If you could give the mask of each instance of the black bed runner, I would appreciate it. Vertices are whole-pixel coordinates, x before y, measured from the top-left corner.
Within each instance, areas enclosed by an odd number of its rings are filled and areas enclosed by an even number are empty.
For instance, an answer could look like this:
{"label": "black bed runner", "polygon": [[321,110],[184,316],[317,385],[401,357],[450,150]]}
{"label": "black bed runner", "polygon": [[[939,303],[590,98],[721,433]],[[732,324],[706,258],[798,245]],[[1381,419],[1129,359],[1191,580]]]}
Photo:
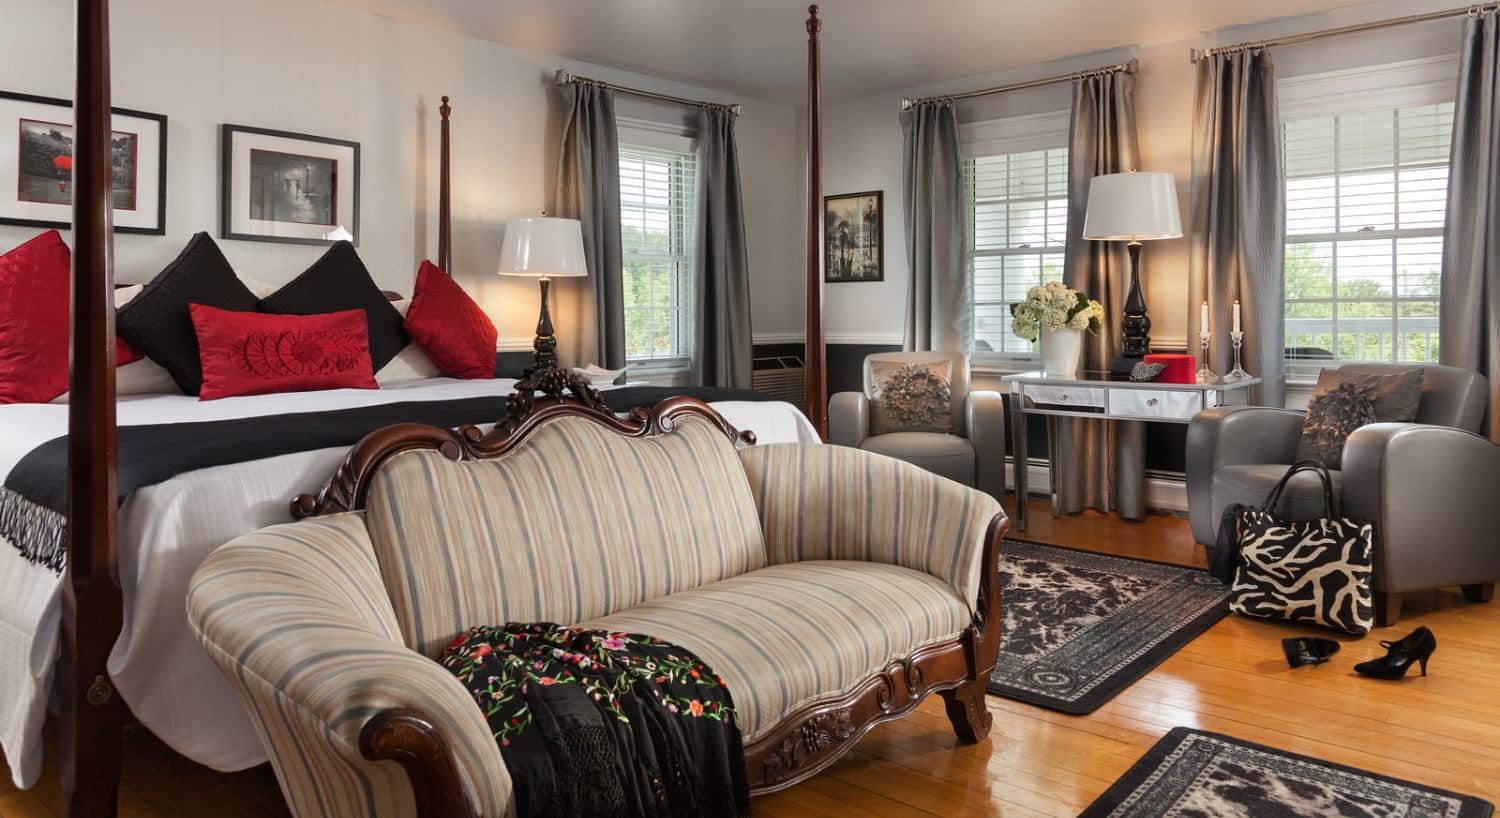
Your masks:
{"label": "black bed runner", "polygon": [[[260,416],[212,421],[118,427],[118,495],[120,502],[137,490],[194,470],[338,446],[352,446],[370,432],[393,424],[415,422],[445,427],[496,422],[506,415],[506,395],[473,398],[393,403],[329,411]],[[29,560],[47,564],[60,572],[64,561],[68,437],[64,435],[41,444],[22,458],[10,472],[0,492],[0,535],[11,541]],[[709,402],[734,400],[769,401],[777,398],[751,391],[711,387],[627,387],[600,392],[607,406],[618,413],[676,396],[687,395]]]}

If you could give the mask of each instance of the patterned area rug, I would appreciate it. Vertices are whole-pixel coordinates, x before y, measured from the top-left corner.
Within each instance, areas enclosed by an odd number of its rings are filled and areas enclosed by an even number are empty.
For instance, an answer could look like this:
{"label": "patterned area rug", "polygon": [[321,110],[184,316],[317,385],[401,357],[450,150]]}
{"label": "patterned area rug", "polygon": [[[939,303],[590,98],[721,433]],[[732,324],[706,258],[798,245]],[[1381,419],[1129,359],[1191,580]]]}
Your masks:
{"label": "patterned area rug", "polygon": [[1493,806],[1482,800],[1262,746],[1221,735],[1178,727],[1156,744],[1137,764],[1081,814],[1081,818],[1155,818],[1159,816],[1191,816],[1195,818],[1259,818],[1263,816],[1336,816],[1340,818],[1487,818],[1493,814]]}
{"label": "patterned area rug", "polygon": [[1228,614],[1228,589],[1200,570],[1010,540],[1004,546],[1001,570],[1002,651],[988,688],[991,693],[1071,714],[1087,714],[1098,708]]}

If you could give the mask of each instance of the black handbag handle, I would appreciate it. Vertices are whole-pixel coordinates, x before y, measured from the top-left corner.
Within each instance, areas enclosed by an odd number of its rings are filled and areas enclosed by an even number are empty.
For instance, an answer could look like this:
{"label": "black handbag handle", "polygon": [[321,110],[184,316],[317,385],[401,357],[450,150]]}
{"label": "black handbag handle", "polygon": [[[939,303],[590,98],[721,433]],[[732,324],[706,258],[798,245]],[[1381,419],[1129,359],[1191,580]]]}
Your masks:
{"label": "black handbag handle", "polygon": [[1315,471],[1323,483],[1323,493],[1324,519],[1334,519],[1334,498],[1332,477],[1326,465],[1320,461],[1309,459],[1300,461],[1291,466],[1268,495],[1260,509],[1263,513],[1273,513],[1279,502],[1285,486],[1294,475],[1303,471]]}

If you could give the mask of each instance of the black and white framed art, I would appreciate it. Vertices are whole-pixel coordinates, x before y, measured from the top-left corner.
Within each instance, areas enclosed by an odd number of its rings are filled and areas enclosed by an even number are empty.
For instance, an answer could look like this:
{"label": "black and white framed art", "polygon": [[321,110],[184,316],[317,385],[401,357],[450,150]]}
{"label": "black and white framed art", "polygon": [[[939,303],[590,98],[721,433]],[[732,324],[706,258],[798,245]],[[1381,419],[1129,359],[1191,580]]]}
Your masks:
{"label": "black and white framed art", "polygon": [[883,191],[868,191],[824,197],[825,222],[824,229],[825,283],[851,282],[883,281]]}
{"label": "black and white framed art", "polygon": [[[70,100],[19,93],[0,91],[0,224],[46,228],[69,229],[72,217],[73,108]],[[112,166],[113,226],[118,233],[164,235],[167,185],[167,116],[121,108],[113,108]]]}
{"label": "black and white framed art", "polygon": [[221,159],[221,236],[226,239],[305,244],[330,244],[345,231],[359,244],[360,146],[357,142],[303,134],[227,124],[222,126]]}

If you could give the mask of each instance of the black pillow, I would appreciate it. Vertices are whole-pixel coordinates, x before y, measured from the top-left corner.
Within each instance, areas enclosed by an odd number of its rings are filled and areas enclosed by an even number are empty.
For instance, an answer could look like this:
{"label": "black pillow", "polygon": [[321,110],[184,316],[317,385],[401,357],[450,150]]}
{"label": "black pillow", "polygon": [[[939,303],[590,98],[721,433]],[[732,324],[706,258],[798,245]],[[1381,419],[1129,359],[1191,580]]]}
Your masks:
{"label": "black pillow", "polygon": [[227,310],[256,312],[258,299],[240,280],[212,238],[205,231],[194,235],[180,254],[143,288],[142,292],[116,312],[117,334],[142,353],[166,369],[185,394],[199,394],[203,382],[197,339],[189,308],[191,302]]}
{"label": "black pillow", "polygon": [[394,358],[411,341],[403,326],[405,320],[373,280],[351,243],[343,241],[336,243],[310,267],[296,278],[260,302],[260,311],[280,314],[311,315],[363,308],[367,317],[370,353],[374,370],[378,371]]}

